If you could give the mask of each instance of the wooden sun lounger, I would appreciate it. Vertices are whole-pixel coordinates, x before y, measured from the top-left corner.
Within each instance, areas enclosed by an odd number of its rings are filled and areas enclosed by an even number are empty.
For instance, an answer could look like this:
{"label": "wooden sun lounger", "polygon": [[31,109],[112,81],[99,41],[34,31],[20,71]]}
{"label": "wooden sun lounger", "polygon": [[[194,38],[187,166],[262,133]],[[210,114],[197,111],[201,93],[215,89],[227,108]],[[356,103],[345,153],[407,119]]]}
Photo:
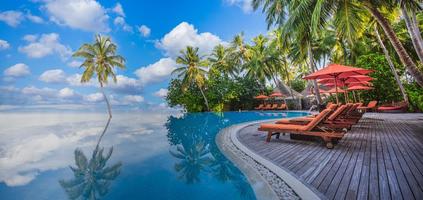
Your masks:
{"label": "wooden sun lounger", "polygon": [[278,106],[278,104],[272,104],[274,105],[269,104],[267,105],[272,105],[267,108],[266,106],[265,110],[276,110],[276,109]]}
{"label": "wooden sun lounger", "polygon": [[258,105],[260,106],[253,108],[256,110],[260,110],[264,108],[264,105],[262,104]]}
{"label": "wooden sun lounger", "polygon": [[360,106],[357,108],[365,111],[371,110],[374,111],[376,110],[377,101],[370,101],[367,106]]}
{"label": "wooden sun lounger", "polygon": [[287,109],[287,105],[284,103],[283,103],[275,109],[280,110],[286,110]]}
{"label": "wooden sun lounger", "polygon": [[272,106],[271,104],[267,104],[261,109],[264,110],[270,110]]}
{"label": "wooden sun lounger", "polygon": [[306,125],[286,124],[261,124],[258,130],[261,131],[267,131],[266,142],[270,142],[272,136],[276,134],[278,138],[281,133],[287,133],[303,135],[312,136],[316,136],[322,138],[325,143],[327,148],[333,148],[333,141],[340,139],[344,136],[344,133],[335,131],[329,129],[323,125],[323,120],[328,116],[331,111],[330,109],[325,109],[320,113]]}

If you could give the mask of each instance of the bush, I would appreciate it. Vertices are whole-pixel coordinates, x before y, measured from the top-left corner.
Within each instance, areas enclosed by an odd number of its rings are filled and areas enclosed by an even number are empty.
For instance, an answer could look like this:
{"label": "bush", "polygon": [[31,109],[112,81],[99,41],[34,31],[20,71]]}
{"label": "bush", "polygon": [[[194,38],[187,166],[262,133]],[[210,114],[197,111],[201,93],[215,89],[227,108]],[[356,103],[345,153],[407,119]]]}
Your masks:
{"label": "bush", "polygon": [[415,84],[409,84],[405,85],[406,90],[409,100],[410,104],[409,107],[410,111],[415,112],[422,112],[423,110],[423,88],[414,83]]}

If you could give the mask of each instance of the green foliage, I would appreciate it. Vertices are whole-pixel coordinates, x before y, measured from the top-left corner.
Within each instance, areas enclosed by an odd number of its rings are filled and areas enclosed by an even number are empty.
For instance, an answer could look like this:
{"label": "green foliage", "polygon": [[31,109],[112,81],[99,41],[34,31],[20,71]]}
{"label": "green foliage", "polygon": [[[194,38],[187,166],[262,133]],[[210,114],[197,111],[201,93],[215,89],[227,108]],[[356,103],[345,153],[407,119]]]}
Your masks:
{"label": "green foliage", "polygon": [[[390,103],[393,101],[397,102],[402,100],[402,96],[400,92],[399,88],[389,67],[388,63],[385,58],[383,54],[373,53],[374,54],[363,55],[358,58],[357,63],[357,67],[374,70],[375,71],[369,75],[374,78],[373,83],[374,90],[366,91],[361,92],[361,97],[366,101],[376,100],[382,103]],[[400,77],[403,73],[403,70],[398,63],[394,63],[394,64]]]}
{"label": "green foliage", "polygon": [[423,111],[423,88],[414,83],[415,84],[406,84],[405,87],[410,103],[409,109],[412,111],[419,111],[419,112]]}
{"label": "green foliage", "polygon": [[101,86],[108,82],[108,78],[111,77],[115,83],[117,81],[116,76],[114,71],[114,67],[116,66],[121,69],[125,69],[125,59],[121,56],[116,54],[117,46],[111,41],[109,37],[99,35],[95,35],[95,42],[92,44],[83,44],[73,55],[73,57],[79,57],[84,59],[84,61],[80,66],[86,68],[81,78],[81,82],[88,82],[95,74]]}
{"label": "green foliage", "polygon": [[297,78],[293,80],[291,80],[290,84],[292,89],[300,93],[305,89],[306,85],[306,81],[301,78]]}
{"label": "green foliage", "polygon": [[[252,97],[256,96],[259,92],[260,85],[255,80],[245,77],[230,78],[227,76],[222,76],[215,69],[211,69],[209,73],[209,78],[205,83],[205,95],[209,101],[211,111],[219,112],[223,111],[243,109],[250,109],[254,106],[255,102]],[[181,85],[181,80],[176,79],[172,79],[168,88],[167,102],[171,107],[178,106],[182,106],[189,112],[200,112],[206,110],[199,89],[193,84],[182,92]]]}

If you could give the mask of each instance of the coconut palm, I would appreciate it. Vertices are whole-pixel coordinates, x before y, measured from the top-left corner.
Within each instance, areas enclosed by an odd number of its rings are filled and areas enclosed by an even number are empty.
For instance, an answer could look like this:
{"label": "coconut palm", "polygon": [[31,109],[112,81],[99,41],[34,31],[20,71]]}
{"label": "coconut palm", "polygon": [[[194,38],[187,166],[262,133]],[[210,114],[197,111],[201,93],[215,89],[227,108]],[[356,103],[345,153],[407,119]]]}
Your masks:
{"label": "coconut palm", "polygon": [[184,66],[182,66],[174,70],[172,73],[177,73],[177,77],[182,78],[183,85],[183,89],[186,89],[190,84],[194,84],[198,87],[205,102],[208,111],[210,111],[208,101],[204,93],[203,88],[205,84],[207,72],[205,68],[207,66],[207,62],[201,58],[198,54],[198,47],[187,46],[185,51],[180,51],[181,55],[177,57],[176,62]]}
{"label": "coconut palm", "polygon": [[99,35],[95,35],[95,42],[92,44],[83,44],[73,55],[73,57],[80,57],[85,59],[81,66],[81,67],[85,68],[81,78],[81,83],[89,82],[95,74],[96,78],[100,85],[100,88],[107,105],[109,116],[108,120],[104,129],[102,133],[97,142],[96,149],[97,149],[99,145],[102,138],[107,130],[111,120],[112,116],[111,107],[108,99],[103,89],[104,85],[108,83],[109,76],[116,83],[117,81],[115,72],[113,67],[117,67],[121,69],[125,69],[125,59],[121,56],[116,54],[117,46],[111,41],[109,37]]}
{"label": "coconut palm", "polygon": [[409,34],[417,55],[421,63],[423,63],[423,40],[421,35],[421,31],[419,29],[416,14],[417,11],[421,11],[422,9],[419,3],[423,2],[420,0],[399,0],[400,7],[401,11],[403,17]]}
{"label": "coconut palm", "polygon": [[[379,10],[380,8],[395,9],[402,0],[389,0],[385,1],[375,0],[365,0],[361,1],[355,0],[352,1],[338,0],[325,1],[321,0],[298,0],[290,1],[268,0],[252,0],[253,8],[257,9],[261,5],[263,5],[263,11],[267,13],[267,22],[269,26],[275,24],[280,26],[286,24],[290,27],[295,26],[302,26],[307,25],[310,29],[308,30],[310,34],[315,34],[333,20],[334,25],[338,36],[344,38],[352,45],[354,40],[359,34],[361,26],[360,25],[368,15],[375,18],[381,27],[397,53],[401,61],[420,86],[423,86],[423,72],[419,71],[417,66],[411,58],[401,43],[389,22]],[[285,19],[286,14],[285,11],[289,12],[289,18]],[[415,0],[406,0],[409,2],[418,2]]]}
{"label": "coconut palm", "polygon": [[391,70],[398,85],[403,96],[404,101],[407,103],[408,103],[408,99],[404,86],[403,86],[394,66],[393,62],[390,56],[389,52],[386,48],[380,36],[378,29],[377,24],[374,25],[374,30],[377,40],[383,51],[385,55],[386,60],[387,60]]}
{"label": "coconut palm", "polygon": [[121,163],[118,163],[111,166],[106,166],[107,163],[113,152],[113,147],[105,154],[103,154],[103,148],[99,149],[96,148],[93,152],[91,159],[89,161],[80,149],[76,149],[74,153],[75,157],[75,161],[76,167],[70,166],[70,168],[73,172],[74,178],[69,180],[59,180],[60,185],[64,188],[70,200],[71,199],[87,199],[94,200],[99,199],[107,194],[111,183],[120,173]]}
{"label": "coconut palm", "polygon": [[235,77],[237,70],[235,67],[235,64],[231,62],[230,56],[231,52],[231,49],[224,47],[221,43],[214,48],[209,59],[211,68],[215,68],[225,76],[230,76]]}

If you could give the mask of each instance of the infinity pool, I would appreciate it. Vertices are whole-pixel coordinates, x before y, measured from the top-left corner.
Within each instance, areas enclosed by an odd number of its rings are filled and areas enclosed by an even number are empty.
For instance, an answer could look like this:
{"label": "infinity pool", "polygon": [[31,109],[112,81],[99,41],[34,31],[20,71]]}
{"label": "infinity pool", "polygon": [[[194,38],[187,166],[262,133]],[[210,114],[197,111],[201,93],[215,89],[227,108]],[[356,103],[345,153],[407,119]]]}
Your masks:
{"label": "infinity pool", "polygon": [[170,113],[116,113],[107,132],[96,151],[96,144],[105,122],[106,114],[84,113],[70,113],[66,114],[52,113],[0,113],[0,200],[14,199],[90,199],[199,199],[255,199],[255,195],[246,178],[219,150],[215,142],[215,135],[223,128],[239,123],[256,120],[302,116],[306,114],[302,112],[227,112],[223,113],[196,113],[192,114]]}

